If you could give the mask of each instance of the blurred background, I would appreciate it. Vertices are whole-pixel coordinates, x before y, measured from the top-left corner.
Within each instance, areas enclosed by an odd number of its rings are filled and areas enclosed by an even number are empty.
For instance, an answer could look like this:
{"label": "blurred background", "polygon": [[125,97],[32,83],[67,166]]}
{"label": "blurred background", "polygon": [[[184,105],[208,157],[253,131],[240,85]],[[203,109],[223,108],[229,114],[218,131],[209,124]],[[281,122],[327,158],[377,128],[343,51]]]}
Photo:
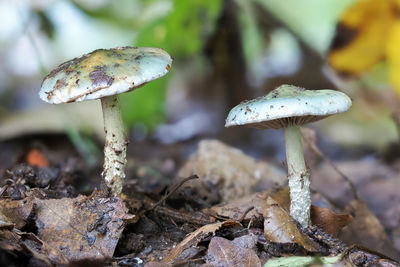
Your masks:
{"label": "blurred background", "polygon": [[[121,97],[124,119],[135,141],[150,139],[166,145],[202,136],[223,136],[224,119],[230,109],[241,101],[263,95],[282,83],[294,84],[309,89],[330,88],[342,90],[354,99],[354,107],[347,113],[317,124],[323,133],[323,139],[346,146],[359,147],[362,151],[382,152],[388,144],[397,140],[398,136],[395,120],[397,107],[396,83],[392,69],[399,68],[399,55],[385,55],[389,42],[395,43],[400,37],[392,37],[388,30],[399,21],[394,12],[399,9],[397,0],[374,1],[330,0],[279,1],[275,0],[221,0],[203,1],[153,0],[149,1],[131,0],[110,1],[95,0],[58,1],[54,0],[28,1],[1,0],[0,15],[2,22],[0,29],[0,139],[5,140],[29,134],[60,133],[73,137],[74,143],[87,143],[87,137],[103,138],[100,106],[95,101],[91,103],[51,106],[41,102],[37,96],[43,77],[60,63],[96,49],[120,46],[151,46],[163,48],[174,57],[173,68],[167,76]],[[285,158],[278,147],[273,147],[280,135],[277,131],[242,132],[235,129],[230,135],[246,139],[241,146],[270,147],[279,159]],[[249,152],[263,154],[262,150]]]}
{"label": "blurred background", "polygon": [[[396,246],[400,250],[400,195],[392,189],[400,185],[398,173],[400,169],[399,118],[400,68],[400,0],[394,0],[196,0],[74,0],[0,0],[0,177],[16,163],[24,162],[23,156],[34,146],[45,152],[50,163],[67,169],[83,163],[79,170],[98,181],[102,163],[103,129],[102,115],[99,101],[91,101],[77,104],[51,105],[41,102],[38,95],[42,79],[54,68],[63,62],[100,48],[110,48],[118,46],[145,46],[162,48],[175,58],[169,74],[135,91],[121,95],[123,114],[131,142],[129,156],[136,159],[128,162],[128,178],[138,162],[149,159],[158,160],[157,168],[173,177],[177,168],[196,148],[198,141],[205,138],[216,138],[241,149],[253,157],[281,164],[285,159],[282,132],[274,130],[224,129],[224,121],[230,109],[242,101],[264,95],[279,85],[286,83],[313,89],[328,88],[343,91],[353,99],[353,106],[349,111],[310,125],[315,130],[317,142],[323,152],[336,162],[345,162],[341,167],[351,174],[368,203],[384,224]],[[330,172],[309,163],[314,172],[324,178]],[[148,168],[137,176],[157,177],[156,172]],[[325,180],[319,187],[328,197],[330,193]],[[384,181],[363,187],[366,177],[371,181]],[[344,205],[349,199],[343,198],[335,202]],[[71,155],[75,155],[75,161],[67,161]],[[88,181],[86,192],[93,187]],[[389,208],[382,210],[382,206],[387,204]],[[312,181],[317,189],[318,181]],[[378,191],[381,197],[373,195]]]}

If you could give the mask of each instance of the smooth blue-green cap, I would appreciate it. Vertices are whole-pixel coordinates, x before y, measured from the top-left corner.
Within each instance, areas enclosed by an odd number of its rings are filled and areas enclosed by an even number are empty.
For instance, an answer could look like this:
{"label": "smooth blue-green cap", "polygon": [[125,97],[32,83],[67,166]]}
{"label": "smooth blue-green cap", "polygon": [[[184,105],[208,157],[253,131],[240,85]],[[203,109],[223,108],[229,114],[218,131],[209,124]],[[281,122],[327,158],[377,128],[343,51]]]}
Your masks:
{"label": "smooth blue-green cap", "polygon": [[243,102],[233,108],[229,113],[227,117],[225,127],[238,126],[242,125],[259,129],[272,128],[276,129],[283,128],[294,125],[301,125],[319,120],[331,115],[344,112],[348,110],[352,104],[351,99],[345,94],[341,92],[327,89],[317,90],[306,90],[303,88],[291,85],[281,85],[266,95],[252,100]]}

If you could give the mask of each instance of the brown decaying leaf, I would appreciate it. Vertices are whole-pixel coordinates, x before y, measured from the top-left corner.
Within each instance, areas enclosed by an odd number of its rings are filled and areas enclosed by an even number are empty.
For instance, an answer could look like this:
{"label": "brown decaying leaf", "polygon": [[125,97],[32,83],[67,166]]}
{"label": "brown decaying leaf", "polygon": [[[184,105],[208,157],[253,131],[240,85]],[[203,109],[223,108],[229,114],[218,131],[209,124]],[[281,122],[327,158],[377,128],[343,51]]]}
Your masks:
{"label": "brown decaying leaf", "polygon": [[382,254],[363,247],[357,245],[353,245],[344,251],[342,258],[352,263],[352,265],[359,266],[370,266],[391,267],[398,267],[399,263],[393,260]]}
{"label": "brown decaying leaf", "polygon": [[308,251],[312,252],[316,252],[320,250],[318,244],[313,241],[307,236],[302,233],[297,227],[296,223],[292,220],[290,216],[275,200],[268,196],[267,203],[267,207],[264,213],[264,232],[267,239],[272,242],[279,243],[295,243],[303,247]]}
{"label": "brown decaying leaf", "polygon": [[224,221],[206,225],[198,229],[190,234],[174,248],[168,253],[162,261],[163,264],[173,264],[183,251],[191,246],[195,246],[201,241],[205,238],[212,234],[215,234],[216,231],[224,227],[237,227],[241,225],[237,222],[231,221]]}
{"label": "brown decaying leaf", "polygon": [[4,215],[2,217],[4,221],[14,224],[16,228],[21,229],[26,223],[26,221],[30,214],[31,214],[34,203],[34,197],[28,197],[23,200],[0,199],[0,214]]}
{"label": "brown decaying leaf", "polygon": [[11,230],[4,230],[0,231],[0,249],[4,251],[8,251],[9,253],[16,254],[20,253],[25,254],[31,254],[33,258],[41,263],[40,267],[41,266],[52,266],[52,263],[55,263],[65,265],[69,263],[59,249],[54,247],[50,246],[38,238],[35,234],[22,232],[18,230],[15,229]]}
{"label": "brown decaying leaf", "polygon": [[51,266],[50,262],[58,264],[65,265],[69,263],[68,259],[65,256],[60,249],[43,241],[33,233],[22,233],[21,235],[23,238],[23,242],[22,244],[25,249],[32,253],[33,257],[47,263]]}
{"label": "brown decaying leaf", "polygon": [[207,258],[207,263],[211,266],[232,266],[255,267],[261,267],[261,263],[255,252],[251,249],[242,248],[232,243],[233,242],[221,237],[213,237],[210,242],[208,249]]}
{"label": "brown decaying leaf", "polygon": [[249,220],[253,217],[257,217],[261,215],[261,211],[265,208],[265,203],[266,197],[271,193],[268,191],[260,193],[257,193],[238,199],[230,201],[226,203],[217,205],[210,208],[204,209],[203,212],[207,214],[212,214],[217,216],[222,217],[228,218],[236,221],[242,218],[243,214],[251,207],[255,207],[245,215],[244,220]]}
{"label": "brown decaying leaf", "polygon": [[60,249],[64,256],[69,260],[79,260],[87,258],[98,259],[110,258],[113,254],[116,246],[125,224],[125,221],[132,219],[132,216],[127,214],[127,210],[123,202],[118,198],[109,199],[92,196],[80,196],[76,198],[50,199],[44,200],[36,199],[36,225],[38,229],[38,237],[50,246]]}
{"label": "brown decaying leaf", "polygon": [[[230,201],[226,203],[217,205],[210,208],[204,209],[203,212],[207,214],[213,214],[221,217],[225,217],[234,220],[240,220],[245,213],[243,220],[247,221],[254,217],[258,217],[262,215],[267,206],[266,201],[269,196],[276,200],[283,209],[288,212],[290,206],[289,187],[286,186],[276,191],[272,191],[272,190],[255,193],[251,195]],[[250,207],[254,207],[253,209],[246,213]]]}
{"label": "brown decaying leaf", "polygon": [[348,214],[336,214],[329,209],[329,208],[313,206],[312,204],[311,209],[311,218],[312,224],[320,227],[325,232],[332,235],[332,236],[337,237],[339,230],[353,221],[353,217]]}
{"label": "brown decaying leaf", "polygon": [[364,202],[360,200],[354,200],[346,207],[345,211],[350,213],[354,216],[354,220],[347,227],[343,228],[339,236],[340,239],[349,244],[359,244],[369,248],[375,250],[396,260],[400,260],[400,256],[389,240],[382,225]]}
{"label": "brown decaying leaf", "polygon": [[223,201],[229,201],[246,196],[254,192],[256,188],[262,190],[274,188],[286,182],[286,174],[278,168],[265,162],[257,161],[246,155],[238,149],[230,147],[220,141],[214,140],[204,140],[199,143],[199,147],[196,153],[192,155],[186,163],[181,169],[178,174],[179,177],[187,177],[193,174],[197,174],[200,179],[190,181],[178,190],[179,192],[191,190],[197,193],[199,198],[204,198],[211,199],[209,185],[210,184],[214,185],[218,189]]}

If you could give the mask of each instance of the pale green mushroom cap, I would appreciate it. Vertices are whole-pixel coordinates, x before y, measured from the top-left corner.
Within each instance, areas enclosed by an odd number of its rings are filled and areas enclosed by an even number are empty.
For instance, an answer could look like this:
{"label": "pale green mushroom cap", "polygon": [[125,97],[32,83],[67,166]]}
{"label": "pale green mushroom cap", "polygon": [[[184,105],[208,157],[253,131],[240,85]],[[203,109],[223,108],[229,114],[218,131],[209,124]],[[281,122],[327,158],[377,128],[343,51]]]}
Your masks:
{"label": "pale green mushroom cap", "polygon": [[249,101],[242,102],[231,110],[227,117],[225,127],[244,125],[250,127],[262,129],[269,128],[279,129],[294,125],[300,125],[316,121],[324,118],[328,116],[343,112],[348,110],[352,103],[351,99],[345,94],[341,92],[327,89],[319,90],[306,90],[297,86],[287,85],[281,85],[266,95]]}
{"label": "pale green mushroom cap", "polygon": [[164,75],[168,72],[171,66],[172,60],[171,56],[163,50],[159,48],[154,48],[118,47],[113,49],[100,49],[63,63],[46,76],[42,84],[39,95],[42,100],[52,104],[75,102],[98,99],[107,96],[119,94],[130,91]]}

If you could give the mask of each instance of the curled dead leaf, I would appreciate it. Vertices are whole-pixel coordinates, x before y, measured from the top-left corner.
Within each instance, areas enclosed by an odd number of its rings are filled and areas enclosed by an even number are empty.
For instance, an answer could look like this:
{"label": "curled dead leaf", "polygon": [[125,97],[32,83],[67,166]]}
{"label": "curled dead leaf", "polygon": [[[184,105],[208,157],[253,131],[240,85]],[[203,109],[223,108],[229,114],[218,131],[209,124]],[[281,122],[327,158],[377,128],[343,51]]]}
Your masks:
{"label": "curled dead leaf", "polygon": [[353,221],[353,217],[349,214],[336,214],[329,209],[329,208],[313,206],[312,204],[311,209],[311,218],[312,224],[321,227],[323,231],[336,237],[341,229]]}
{"label": "curled dead leaf", "polygon": [[279,205],[275,200],[268,196],[267,203],[267,207],[265,211],[264,232],[266,237],[270,242],[281,243],[294,243],[301,246],[305,249],[310,252],[316,252],[320,250],[318,244],[313,241],[299,230],[295,222],[291,218],[289,214],[281,207]]}
{"label": "curled dead leaf", "polygon": [[173,264],[174,262],[184,250],[190,247],[195,246],[201,241],[205,238],[211,235],[215,234],[216,231],[226,227],[238,227],[241,225],[237,222],[233,221],[224,221],[206,225],[201,227],[195,231],[190,234],[174,248],[166,255],[162,262],[164,264]]}

